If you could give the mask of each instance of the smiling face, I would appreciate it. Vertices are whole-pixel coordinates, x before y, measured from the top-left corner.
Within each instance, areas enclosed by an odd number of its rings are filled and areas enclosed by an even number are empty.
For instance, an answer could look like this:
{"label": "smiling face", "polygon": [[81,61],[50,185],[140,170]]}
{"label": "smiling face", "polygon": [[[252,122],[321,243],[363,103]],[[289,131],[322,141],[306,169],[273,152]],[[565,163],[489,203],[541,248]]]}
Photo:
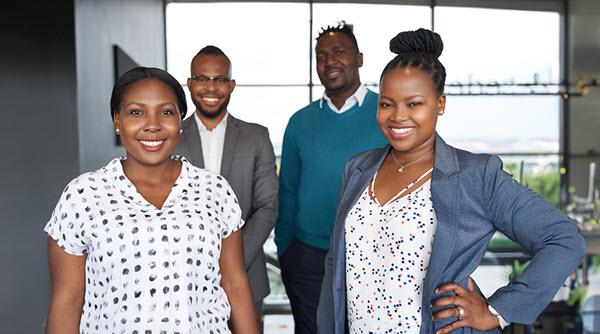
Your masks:
{"label": "smiling face", "polygon": [[316,46],[316,69],[321,82],[325,87],[328,97],[337,96],[349,97],[354,93],[360,84],[359,69],[363,63],[363,56],[356,48],[351,39],[343,33],[337,32],[330,32],[318,39]]}
{"label": "smiling face", "polygon": [[129,87],[123,97],[114,119],[114,126],[120,136],[121,141],[127,153],[127,160],[131,162],[146,165],[157,165],[169,161],[178,141],[181,124],[181,117],[178,109],[176,96],[169,86],[157,79],[143,79]]}
{"label": "smiling face", "polygon": [[202,54],[193,59],[191,67],[191,76],[187,82],[191,95],[192,100],[195,105],[200,117],[214,118],[223,117],[228,105],[231,94],[235,87],[235,81],[231,79],[231,68],[229,60],[225,57],[219,55],[215,56]]}
{"label": "smiling face", "polygon": [[446,96],[438,94],[436,87],[429,74],[417,68],[404,68],[394,69],[385,74],[381,83],[377,119],[380,129],[395,150],[402,153],[411,154],[422,154],[433,150],[435,141],[435,133],[437,118],[444,113]]}

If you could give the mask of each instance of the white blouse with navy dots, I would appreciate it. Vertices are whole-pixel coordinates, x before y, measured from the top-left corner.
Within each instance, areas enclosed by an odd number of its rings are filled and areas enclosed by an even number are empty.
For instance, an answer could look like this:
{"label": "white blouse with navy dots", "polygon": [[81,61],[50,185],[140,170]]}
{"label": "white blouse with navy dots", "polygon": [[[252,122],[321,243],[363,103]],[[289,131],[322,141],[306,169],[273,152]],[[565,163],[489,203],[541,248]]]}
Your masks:
{"label": "white blouse with navy dots", "polygon": [[113,159],[108,165],[94,172],[84,174],[71,181],[65,189],[45,230],[67,253],[86,256],[86,281],[85,302],[80,323],[80,333],[126,333],[130,334],[195,333],[230,333],[227,324],[230,314],[230,306],[225,293],[220,284],[219,260],[222,240],[242,226],[241,211],[234,193],[223,177],[206,170],[194,167],[182,157],[181,173],[160,210],[145,200],[123,173],[121,159]]}
{"label": "white blouse with navy dots", "polygon": [[387,333],[392,334],[419,333],[421,321],[423,283],[428,268],[437,220],[431,198],[430,179],[409,194],[404,195],[407,190],[421,180],[431,175],[431,169],[424,174],[383,205],[372,195],[376,176],[350,211],[345,222],[345,239],[347,308],[350,333]]}

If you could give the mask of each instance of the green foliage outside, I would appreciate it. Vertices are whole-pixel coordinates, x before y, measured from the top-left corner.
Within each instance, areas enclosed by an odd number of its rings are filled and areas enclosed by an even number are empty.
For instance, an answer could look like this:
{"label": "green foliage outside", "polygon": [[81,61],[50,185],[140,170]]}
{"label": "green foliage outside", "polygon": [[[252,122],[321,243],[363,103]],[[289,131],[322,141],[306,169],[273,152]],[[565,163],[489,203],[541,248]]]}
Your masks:
{"label": "green foliage outside", "polygon": [[[560,186],[560,176],[557,170],[551,167],[547,167],[543,171],[532,174],[525,173],[524,178],[524,184],[539,194],[559,209],[560,206],[559,198]],[[508,173],[512,174],[514,178],[518,180],[519,172],[519,166],[515,163],[505,163],[504,168]]]}

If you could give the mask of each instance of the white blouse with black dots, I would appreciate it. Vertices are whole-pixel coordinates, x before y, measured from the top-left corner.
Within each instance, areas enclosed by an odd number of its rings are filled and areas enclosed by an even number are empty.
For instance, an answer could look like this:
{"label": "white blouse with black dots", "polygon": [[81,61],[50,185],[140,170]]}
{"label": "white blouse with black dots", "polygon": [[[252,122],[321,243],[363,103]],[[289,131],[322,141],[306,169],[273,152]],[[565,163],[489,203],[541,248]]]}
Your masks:
{"label": "white blouse with black dots", "polygon": [[437,220],[431,198],[431,180],[427,181],[409,194],[400,197],[420,180],[429,176],[432,170],[429,170],[382,206],[371,194],[375,178],[362,194],[347,216],[345,223],[345,239],[347,308],[350,334],[376,333],[401,334],[418,333],[421,325],[422,295],[424,279],[428,269]]}
{"label": "white blouse with black dots", "polygon": [[158,209],[144,199],[134,186],[124,175],[120,158],[112,160],[108,165],[94,172],[84,174],[71,181],[65,189],[45,230],[67,253],[86,256],[86,281],[85,302],[80,323],[80,333],[127,333],[131,334],[194,333],[230,333],[227,324],[230,314],[230,306],[225,293],[220,284],[219,260],[222,240],[242,227],[241,211],[234,193],[224,178],[209,171],[195,167],[182,157],[182,170],[162,208]]}

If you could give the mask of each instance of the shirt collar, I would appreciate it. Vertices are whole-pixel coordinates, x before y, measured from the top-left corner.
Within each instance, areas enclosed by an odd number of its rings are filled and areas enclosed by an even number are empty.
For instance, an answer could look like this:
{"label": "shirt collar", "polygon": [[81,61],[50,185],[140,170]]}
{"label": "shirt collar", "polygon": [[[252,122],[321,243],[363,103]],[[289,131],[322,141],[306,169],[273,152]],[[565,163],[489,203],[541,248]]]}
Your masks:
{"label": "shirt collar", "polygon": [[[353,99],[357,102],[359,107],[362,106],[362,102],[363,104],[365,98],[368,91],[366,87],[361,83],[354,93],[354,94],[347,98],[346,103],[350,100]],[[331,105],[333,105],[333,103],[329,97],[327,95],[324,91],[323,96],[320,100],[319,104],[320,108],[323,108],[323,102],[326,101]]]}
{"label": "shirt collar", "polygon": [[[208,133],[212,131],[212,130],[208,130],[207,128],[201,120],[196,112],[194,112],[194,117],[198,126],[199,131],[203,133]],[[227,125],[227,121],[229,114],[226,110],[225,114],[226,113],[222,120],[221,120],[213,130],[215,130],[225,127]]]}
{"label": "shirt collar", "polygon": [[[125,175],[122,165],[122,161],[127,159],[123,156],[112,160],[104,167],[104,173],[114,189],[118,191],[120,195],[126,198],[125,203],[127,204],[134,203],[145,207],[148,209],[157,209],[145,199],[141,195],[137,190],[132,182]],[[188,183],[184,182],[189,178],[191,165],[185,157],[174,155],[172,159],[182,161],[182,166],[181,171],[172,188],[168,197],[168,202],[165,202],[161,210],[168,208],[176,204],[178,199],[188,193],[188,189],[184,186]]]}

